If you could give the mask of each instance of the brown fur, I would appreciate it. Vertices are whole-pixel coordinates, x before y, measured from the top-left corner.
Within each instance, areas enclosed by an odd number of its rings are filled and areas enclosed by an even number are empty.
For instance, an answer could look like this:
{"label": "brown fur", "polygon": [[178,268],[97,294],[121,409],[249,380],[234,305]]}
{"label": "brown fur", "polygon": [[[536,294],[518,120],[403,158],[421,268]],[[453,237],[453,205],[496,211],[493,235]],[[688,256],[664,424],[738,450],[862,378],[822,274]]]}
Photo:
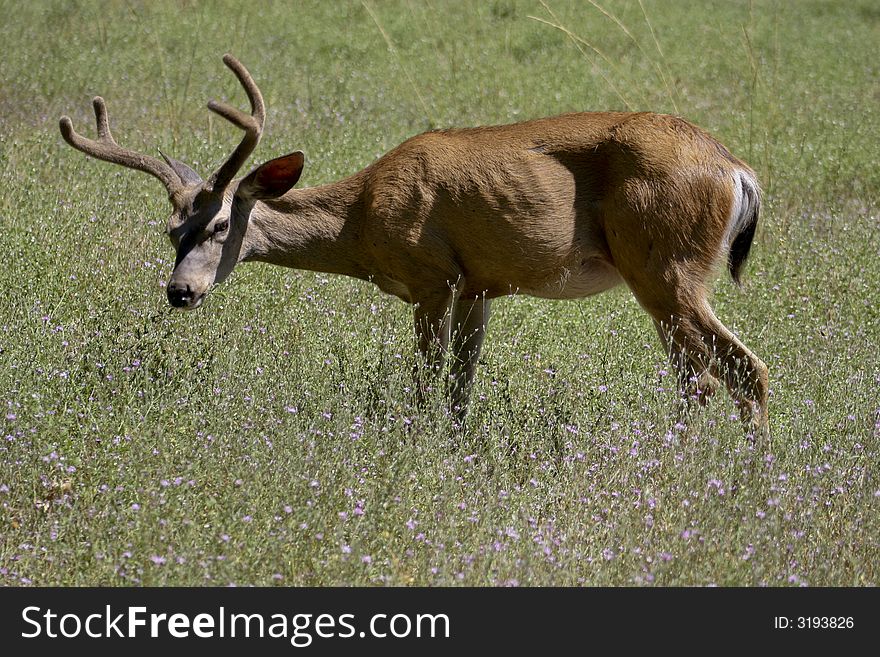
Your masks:
{"label": "brown fur", "polygon": [[[625,282],[654,320],[681,366],[683,386],[693,377],[721,377],[757,427],[766,424],[767,368],[716,319],[708,305],[709,284],[725,254],[723,245],[733,203],[732,173],[751,170],[706,133],[680,118],[647,113],[581,113],[496,127],[430,132],[411,138],[353,177],[314,190],[292,191],[282,201],[291,231],[303,230],[312,211],[295,206],[298,199],[312,205],[317,198],[333,210],[313,224],[317,232],[341,219],[340,228],[329,235],[335,248],[338,235],[349,234],[344,267],[301,261],[290,265],[338,272],[374,281],[384,290],[423,308],[417,314],[423,349],[454,309],[453,288],[460,299],[488,299],[516,292],[552,298],[579,298]],[[272,233],[284,234],[284,226],[274,225]]]}
{"label": "brown fur", "polygon": [[[432,367],[451,349],[452,400],[462,417],[493,298],[514,293],[561,299],[581,298],[625,282],[651,317],[679,372],[683,389],[708,396],[720,378],[739,402],[752,427],[767,430],[768,368],[716,319],[707,302],[712,278],[736,239],[737,253],[731,255],[730,271],[735,277],[748,252],[760,204],[753,172],[711,136],[679,117],[649,113],[596,112],[571,114],[502,126],[428,132],[409,139],[360,172],[329,185],[285,192],[300,176],[301,152],[265,163],[243,180],[221,189],[193,180],[187,167],[167,158],[181,179],[171,195],[176,210],[168,227],[179,256],[172,283],[187,292],[186,303],[192,307],[241,260],[261,260],[285,266],[342,274],[375,282],[381,289],[415,305],[415,325],[421,351]],[[92,155],[155,174],[169,187],[166,170],[152,171],[141,162],[103,153],[71,131],[68,119],[69,142]],[[210,232],[223,219],[230,219],[229,237]],[[753,205],[742,205],[741,185],[747,186]],[[241,66],[240,79],[251,80]]]}

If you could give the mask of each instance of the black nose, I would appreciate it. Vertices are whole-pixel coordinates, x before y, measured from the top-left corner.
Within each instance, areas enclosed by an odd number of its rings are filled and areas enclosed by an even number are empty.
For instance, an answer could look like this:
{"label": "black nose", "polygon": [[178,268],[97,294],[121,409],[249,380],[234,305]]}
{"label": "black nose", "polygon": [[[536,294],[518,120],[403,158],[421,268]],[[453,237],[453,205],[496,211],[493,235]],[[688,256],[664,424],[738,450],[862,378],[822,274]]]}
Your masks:
{"label": "black nose", "polygon": [[194,296],[189,285],[183,285],[172,282],[167,286],[167,294],[169,302],[171,305],[178,308],[185,307],[191,304]]}

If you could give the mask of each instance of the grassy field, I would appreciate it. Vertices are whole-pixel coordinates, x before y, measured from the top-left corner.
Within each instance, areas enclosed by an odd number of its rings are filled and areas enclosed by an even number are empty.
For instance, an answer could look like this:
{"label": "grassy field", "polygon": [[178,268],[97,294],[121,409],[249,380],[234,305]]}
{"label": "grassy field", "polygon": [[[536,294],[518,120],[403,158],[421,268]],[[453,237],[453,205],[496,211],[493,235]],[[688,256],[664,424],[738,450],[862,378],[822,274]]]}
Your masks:
{"label": "grassy field", "polygon": [[[485,1],[244,3],[0,1],[4,49],[0,83],[0,585],[880,585],[880,69],[880,9],[875,1]],[[428,128],[503,123],[574,110],[635,109],[679,113],[707,129],[756,169],[766,191],[765,210],[741,290],[719,279],[714,304],[719,317],[770,365],[772,450],[755,447],[743,437],[733,404],[723,394],[685,427],[676,421],[674,384],[649,319],[624,288],[580,302],[553,302],[518,296],[496,302],[466,435],[456,437],[438,399],[418,412],[410,382],[414,351],[410,308],[365,282],[250,264],[240,267],[197,313],[173,312],[164,295],[174,256],[162,229],[168,208],[161,186],[148,176],[90,160],[62,143],[56,122],[63,113],[91,136],[91,96],[105,96],[119,142],[151,154],[158,147],[207,174],[240,138],[204,108],[211,97],[244,105],[244,95],[219,58],[228,50],[248,65],[269,103],[267,130],[252,162],[302,148],[308,159],[301,185],[313,186],[355,172],[404,139]]]}

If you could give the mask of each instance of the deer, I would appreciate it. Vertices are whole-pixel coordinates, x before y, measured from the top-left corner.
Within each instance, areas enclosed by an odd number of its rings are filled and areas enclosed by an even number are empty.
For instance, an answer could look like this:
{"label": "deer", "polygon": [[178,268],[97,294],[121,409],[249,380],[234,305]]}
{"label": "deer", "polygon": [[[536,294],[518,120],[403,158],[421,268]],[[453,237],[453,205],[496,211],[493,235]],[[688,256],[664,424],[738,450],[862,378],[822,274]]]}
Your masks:
{"label": "deer", "polygon": [[264,99],[250,72],[229,53],[222,58],[247,93],[251,113],[211,100],[207,108],[244,132],[239,145],[206,181],[187,165],[160,152],[162,160],[120,146],[111,133],[105,101],[99,96],[93,99],[98,139],[78,135],[68,115],[60,118],[60,131],[67,144],[91,157],[152,175],[165,186],[172,209],[165,229],[177,256],[165,291],[171,307],[192,310],[242,262],[254,261],[365,280],[412,306],[418,358],[428,372],[440,372],[445,357],[448,365],[447,401],[455,418],[463,423],[494,298],[517,294],[549,299],[581,299],[625,284],[649,316],[674,368],[684,405],[703,404],[723,385],[730,392],[750,436],[768,435],[768,367],[716,317],[709,303],[710,287],[724,263],[737,286],[752,244],[760,214],[762,193],[753,170],[708,133],[683,118],[662,113],[609,111],[581,112],[505,125],[428,131],[410,138],[358,172],[338,181],[307,188],[294,188],[304,168],[304,153],[299,150],[261,163],[241,179],[235,178],[261,139],[267,114]]}

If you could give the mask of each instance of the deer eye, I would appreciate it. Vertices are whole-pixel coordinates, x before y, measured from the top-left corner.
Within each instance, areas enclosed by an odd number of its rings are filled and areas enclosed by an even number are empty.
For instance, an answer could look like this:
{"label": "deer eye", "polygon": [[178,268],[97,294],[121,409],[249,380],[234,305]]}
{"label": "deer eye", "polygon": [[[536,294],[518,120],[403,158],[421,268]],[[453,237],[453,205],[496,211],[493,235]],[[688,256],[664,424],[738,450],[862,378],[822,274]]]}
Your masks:
{"label": "deer eye", "polygon": [[224,233],[228,228],[229,224],[229,220],[223,220],[217,222],[214,226],[214,234]]}

